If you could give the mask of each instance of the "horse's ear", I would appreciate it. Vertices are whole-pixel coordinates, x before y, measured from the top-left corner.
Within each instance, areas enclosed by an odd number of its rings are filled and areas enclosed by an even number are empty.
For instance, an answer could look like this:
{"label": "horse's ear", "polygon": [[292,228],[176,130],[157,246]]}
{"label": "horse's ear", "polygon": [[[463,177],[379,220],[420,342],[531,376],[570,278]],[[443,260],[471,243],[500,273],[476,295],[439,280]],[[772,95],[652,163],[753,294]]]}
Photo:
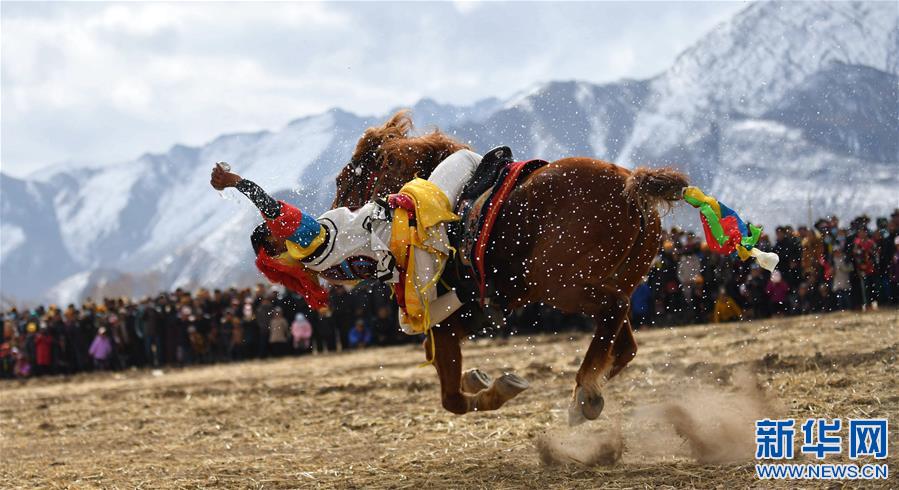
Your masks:
{"label": "horse's ear", "polygon": [[401,137],[407,137],[413,126],[411,116],[411,111],[408,109],[402,109],[397,112],[385,123],[383,127],[390,136]]}

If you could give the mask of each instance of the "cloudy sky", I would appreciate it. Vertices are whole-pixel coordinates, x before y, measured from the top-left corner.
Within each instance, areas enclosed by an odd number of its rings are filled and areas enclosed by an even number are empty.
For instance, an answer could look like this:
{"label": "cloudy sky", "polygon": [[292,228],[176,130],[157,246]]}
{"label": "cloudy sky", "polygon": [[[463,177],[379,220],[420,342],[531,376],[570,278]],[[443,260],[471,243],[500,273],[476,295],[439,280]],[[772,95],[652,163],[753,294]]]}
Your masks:
{"label": "cloudy sky", "polygon": [[378,114],[428,96],[445,103],[465,104],[489,96],[506,96],[537,82],[570,78],[598,82],[653,76],[668,66],[680,52],[708,30],[746,6],[745,2],[537,3],[181,3],[2,3],[2,95],[0,165],[5,173],[23,177],[59,162],[106,163],[134,158],[147,151],[162,152],[175,143],[199,145],[223,133],[279,128],[292,119],[337,106],[359,114]]}

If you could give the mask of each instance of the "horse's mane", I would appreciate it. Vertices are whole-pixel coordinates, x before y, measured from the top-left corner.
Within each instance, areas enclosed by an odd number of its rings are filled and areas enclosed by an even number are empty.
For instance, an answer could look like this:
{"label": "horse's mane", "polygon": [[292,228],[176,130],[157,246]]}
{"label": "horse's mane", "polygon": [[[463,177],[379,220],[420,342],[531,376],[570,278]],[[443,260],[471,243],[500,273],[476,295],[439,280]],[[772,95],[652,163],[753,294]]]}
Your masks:
{"label": "horse's mane", "polygon": [[426,178],[438,163],[453,153],[461,149],[470,149],[469,146],[454,139],[436,128],[432,131],[419,136],[410,136],[413,126],[410,110],[401,110],[394,114],[384,125],[367,129],[354,152],[354,159],[360,162],[366,151],[380,156],[380,168],[391,168],[395,171],[412,174],[419,173]]}

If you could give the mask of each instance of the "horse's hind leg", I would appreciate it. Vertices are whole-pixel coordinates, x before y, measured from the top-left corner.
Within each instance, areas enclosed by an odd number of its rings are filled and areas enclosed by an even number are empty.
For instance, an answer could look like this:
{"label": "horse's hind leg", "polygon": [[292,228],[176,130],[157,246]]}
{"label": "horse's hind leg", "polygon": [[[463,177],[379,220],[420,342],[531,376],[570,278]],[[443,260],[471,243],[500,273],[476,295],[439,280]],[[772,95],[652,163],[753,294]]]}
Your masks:
{"label": "horse's hind leg", "polygon": [[629,309],[629,298],[621,292],[604,291],[605,294],[595,291],[603,296],[600,300],[594,299],[595,311],[588,311],[594,318],[596,330],[584,359],[577,373],[574,397],[569,408],[569,423],[573,425],[598,418],[604,407],[602,392],[603,385],[627,364],[636,352],[636,345],[626,320]]}
{"label": "horse's hind leg", "polygon": [[609,374],[609,379],[615,376],[636,356],[637,346],[632,327],[630,317],[630,310],[625,315],[623,323],[615,340],[614,345],[614,359],[612,368]]}
{"label": "horse's hind leg", "polygon": [[[469,372],[463,388],[462,359],[460,342],[464,332],[455,315],[432,330],[432,334],[424,343],[427,359],[432,360],[440,379],[442,404],[445,409],[457,414],[462,414],[472,411],[485,411],[497,409],[528,387],[528,382],[513,374],[506,374],[490,384],[485,388],[479,389],[478,384],[488,382],[490,377],[473,375]],[[431,342],[433,342],[433,359]]]}

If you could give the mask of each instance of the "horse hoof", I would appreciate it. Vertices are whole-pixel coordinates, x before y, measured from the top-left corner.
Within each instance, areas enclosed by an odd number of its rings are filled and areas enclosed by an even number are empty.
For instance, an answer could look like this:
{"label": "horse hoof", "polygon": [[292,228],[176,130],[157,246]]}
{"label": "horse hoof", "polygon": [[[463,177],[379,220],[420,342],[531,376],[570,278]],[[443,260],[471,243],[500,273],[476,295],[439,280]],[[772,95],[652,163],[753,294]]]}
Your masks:
{"label": "horse hoof", "polygon": [[494,386],[499,394],[506,400],[513,398],[521,392],[529,388],[529,383],[524,379],[517,375],[512,373],[509,373],[502,376],[494,382]]}
{"label": "horse hoof", "polygon": [[576,394],[569,408],[569,426],[578,425],[588,420],[594,420],[598,418],[602,412],[604,407],[604,397],[600,394],[588,394],[581,386],[576,389]]}
{"label": "horse hoof", "polygon": [[489,375],[477,369],[472,369],[465,373],[462,378],[462,389],[464,392],[473,394],[490,387],[492,380]]}
{"label": "horse hoof", "polygon": [[569,406],[568,413],[568,423],[570,427],[574,427],[582,424],[587,421],[582,412],[579,406],[573,399]]}

